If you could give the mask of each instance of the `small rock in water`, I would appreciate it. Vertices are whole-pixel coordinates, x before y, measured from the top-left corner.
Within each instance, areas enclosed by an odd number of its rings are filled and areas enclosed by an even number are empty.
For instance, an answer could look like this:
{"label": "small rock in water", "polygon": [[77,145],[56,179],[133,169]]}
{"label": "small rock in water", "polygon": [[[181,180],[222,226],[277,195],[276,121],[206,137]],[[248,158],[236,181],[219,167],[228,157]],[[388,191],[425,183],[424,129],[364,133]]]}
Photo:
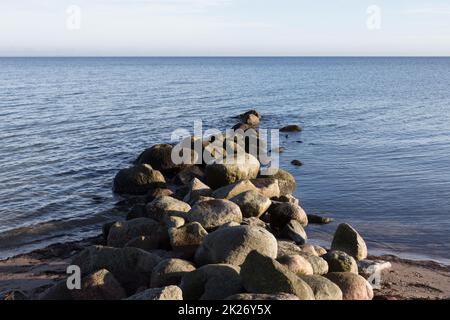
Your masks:
{"label": "small rock in water", "polygon": [[301,132],[302,130],[302,128],[300,126],[296,125],[289,125],[287,126],[286,126],[280,129],[280,132]]}
{"label": "small rock in water", "polygon": [[126,194],[141,195],[147,193],[150,189],[158,187],[165,187],[166,181],[164,177],[161,172],[153,169],[150,165],[146,164],[141,164],[132,167],[120,170],[115,177],[114,180],[113,190],[118,193]]}
{"label": "small rock in water", "polygon": [[297,160],[292,160],[291,163],[292,165],[297,166],[303,166],[303,163],[301,161]]}
{"label": "small rock in water", "polygon": [[314,224],[328,224],[334,221],[334,219],[333,218],[325,217],[317,215],[311,214],[307,214],[308,220],[309,223]]}

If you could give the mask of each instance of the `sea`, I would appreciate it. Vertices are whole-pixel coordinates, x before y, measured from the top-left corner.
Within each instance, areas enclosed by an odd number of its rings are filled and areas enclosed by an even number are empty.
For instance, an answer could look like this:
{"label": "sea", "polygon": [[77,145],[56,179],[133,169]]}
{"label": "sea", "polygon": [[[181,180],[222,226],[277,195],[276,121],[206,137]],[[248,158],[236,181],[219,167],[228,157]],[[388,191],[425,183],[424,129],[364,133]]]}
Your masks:
{"label": "sea", "polygon": [[[365,239],[371,254],[392,254],[411,259],[429,259],[450,265],[450,58],[408,57],[159,57],[50,58],[0,58],[0,260],[57,243],[77,240],[98,235],[104,222],[123,219],[127,211],[122,198],[112,192],[112,181],[117,171],[130,165],[140,152],[156,143],[170,142],[172,133],[179,128],[193,130],[195,121],[202,121],[203,129],[215,128],[223,130],[235,124],[235,115],[255,108],[263,115],[261,128],[276,129],[289,124],[299,124],[304,130],[300,133],[280,134],[280,145],[286,149],[280,156],[280,166],[292,172],[298,183],[296,195],[307,212],[332,217],[336,221],[326,226],[312,225],[307,227],[309,242],[329,246],[338,223],[347,222],[354,226]],[[304,164],[300,168],[290,164],[295,158]]]}

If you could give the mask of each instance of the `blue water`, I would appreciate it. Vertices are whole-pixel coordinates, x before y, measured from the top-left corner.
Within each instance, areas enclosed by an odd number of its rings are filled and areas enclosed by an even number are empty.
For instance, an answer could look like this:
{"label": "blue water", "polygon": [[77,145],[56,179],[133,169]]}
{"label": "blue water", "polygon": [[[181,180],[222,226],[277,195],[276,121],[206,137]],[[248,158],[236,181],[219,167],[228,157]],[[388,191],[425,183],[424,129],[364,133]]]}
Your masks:
{"label": "blue water", "polygon": [[[121,199],[111,193],[112,178],[118,170],[128,165],[141,150],[155,143],[169,140],[171,131],[177,127],[192,128],[192,120],[202,119],[205,127],[225,128],[234,124],[232,116],[251,108],[259,109],[264,115],[263,128],[276,128],[296,122],[304,127],[303,133],[280,139],[287,152],[282,154],[281,165],[294,173],[299,185],[297,195],[308,212],[326,214],[335,218],[337,222],[327,226],[311,226],[307,229],[311,240],[325,244],[329,242],[338,222],[351,222],[365,238],[372,253],[393,253],[407,257],[432,259],[449,263],[450,254],[450,59],[446,58],[4,58],[0,63],[0,259],[57,242],[75,240],[98,233],[101,224],[124,215],[126,209],[116,204]],[[305,165],[299,168],[289,165],[292,159],[300,159]]]}

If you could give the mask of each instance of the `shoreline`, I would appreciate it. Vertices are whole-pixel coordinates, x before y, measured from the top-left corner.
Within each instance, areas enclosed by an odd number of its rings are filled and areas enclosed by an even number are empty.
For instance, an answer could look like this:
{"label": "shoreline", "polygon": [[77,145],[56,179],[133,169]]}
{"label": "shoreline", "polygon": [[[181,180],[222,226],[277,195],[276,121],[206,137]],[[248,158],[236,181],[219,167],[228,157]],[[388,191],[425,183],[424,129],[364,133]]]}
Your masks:
{"label": "shoreline", "polygon": [[[71,242],[53,244],[45,248],[35,250],[29,253],[17,255],[0,261],[0,272],[2,276],[0,283],[0,300],[4,299],[6,294],[14,290],[22,291],[29,299],[34,299],[48,288],[67,276],[65,272],[67,266],[72,258],[88,246],[93,245],[104,244],[104,240],[100,234],[99,236]],[[450,266],[429,260],[414,260],[404,259],[394,255],[383,255],[377,256],[369,255],[368,260],[382,260],[392,263],[392,268],[382,271],[381,289],[374,289],[374,300],[450,300]]]}
{"label": "shoreline", "polygon": [[[0,261],[0,299],[17,299],[129,299],[212,300],[253,297],[257,299],[268,293],[273,300],[288,293],[295,300],[345,300],[450,299],[450,266],[435,261],[403,259],[393,254],[377,255],[369,254],[364,240],[352,226],[341,220],[334,234],[332,242],[322,246],[309,241],[305,228],[309,223],[322,225],[332,222],[332,218],[306,213],[295,195],[297,184],[293,175],[281,169],[264,176],[260,150],[267,147],[257,133],[261,116],[255,109],[236,117],[242,120],[231,129],[237,131],[245,145],[239,145],[234,136],[198,138],[192,136],[181,141],[188,145],[157,144],[141,153],[131,167],[120,170],[114,178],[113,192],[132,196],[126,200],[129,211],[124,220],[103,224],[101,235],[76,241],[59,243]],[[74,264],[82,271],[82,291],[70,291],[66,283],[68,266]],[[303,131],[299,125],[289,125],[279,130],[285,133],[297,133]],[[208,152],[214,161],[190,162],[198,155]],[[204,277],[213,283],[226,281],[230,287],[210,286],[202,282]],[[233,162],[223,162],[215,156],[229,157]],[[251,155],[251,146],[255,146],[259,154]],[[191,151],[187,155],[189,161],[185,162],[185,148]],[[250,135],[246,141],[242,137],[248,130]],[[175,158],[179,156],[182,149],[182,162]],[[229,145],[233,151],[227,154]],[[267,150],[272,154],[275,149]]]}

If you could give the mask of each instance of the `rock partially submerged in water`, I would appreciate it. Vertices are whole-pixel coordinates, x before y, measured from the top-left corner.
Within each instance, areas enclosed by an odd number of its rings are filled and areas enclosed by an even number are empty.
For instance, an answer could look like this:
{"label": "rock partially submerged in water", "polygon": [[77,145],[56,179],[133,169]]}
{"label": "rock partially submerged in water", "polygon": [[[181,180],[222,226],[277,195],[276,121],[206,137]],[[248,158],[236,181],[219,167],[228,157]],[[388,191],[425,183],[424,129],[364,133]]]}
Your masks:
{"label": "rock partially submerged in water", "polygon": [[281,132],[301,132],[302,130],[302,128],[298,125],[288,125],[286,126],[281,128],[280,131]]}
{"label": "rock partially submerged in water", "polygon": [[144,164],[140,164],[129,168],[120,170],[117,174],[114,179],[114,184],[113,188],[115,192],[120,193],[127,194],[142,195],[146,193],[153,188],[160,187],[165,187],[166,181],[164,177],[161,172],[153,169],[150,165]]}
{"label": "rock partially submerged in water", "polygon": [[151,166],[155,169],[164,173],[175,173],[179,171],[182,166],[178,164],[175,164],[172,160],[172,154],[173,146],[168,144],[157,144],[146,150],[141,153],[135,163],[142,164],[147,164]]}
{"label": "rock partially submerged in water", "polygon": [[270,215],[270,223],[271,227],[275,230],[282,230],[291,220],[295,220],[299,222],[303,226],[307,226],[308,222],[307,216],[304,210],[298,205],[290,203],[283,203],[273,202],[271,206],[268,211]]}

